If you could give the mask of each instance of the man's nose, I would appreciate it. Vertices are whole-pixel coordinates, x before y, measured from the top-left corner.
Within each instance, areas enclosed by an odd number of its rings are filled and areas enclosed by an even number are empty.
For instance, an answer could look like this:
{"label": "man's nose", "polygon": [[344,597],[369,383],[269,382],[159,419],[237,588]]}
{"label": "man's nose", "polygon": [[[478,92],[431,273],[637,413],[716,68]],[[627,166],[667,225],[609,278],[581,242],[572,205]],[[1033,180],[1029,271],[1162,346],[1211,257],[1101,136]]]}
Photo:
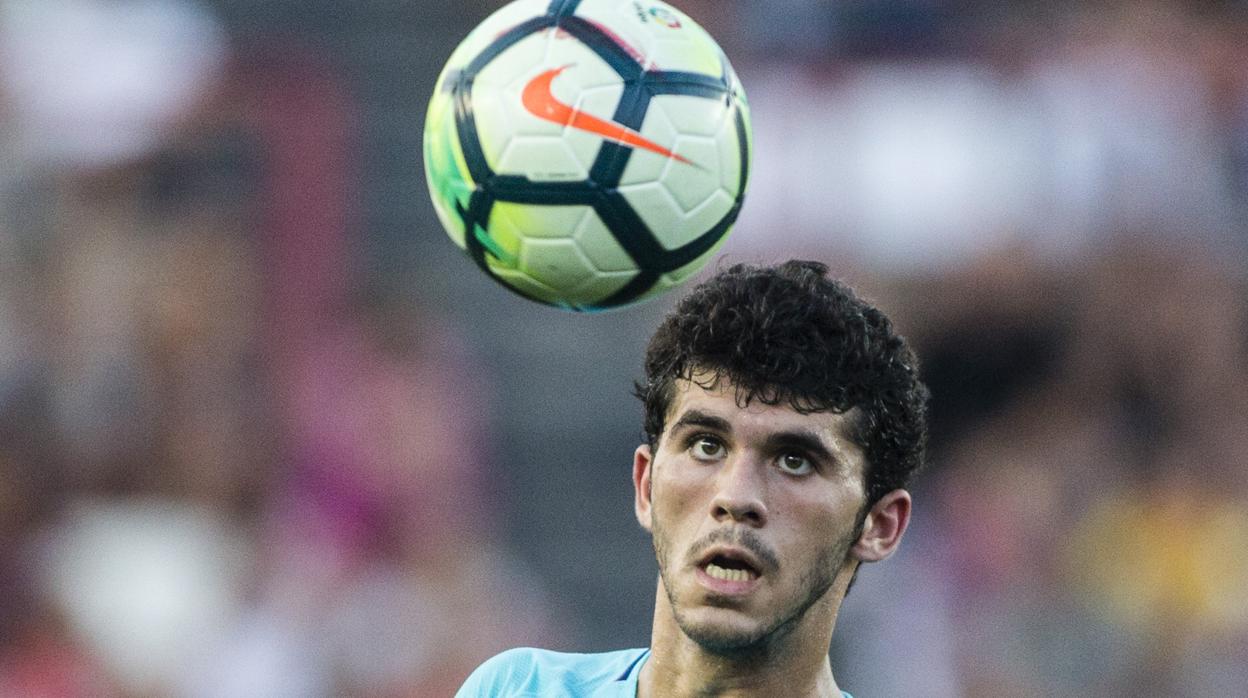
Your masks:
{"label": "man's nose", "polygon": [[748,454],[740,454],[724,464],[715,480],[716,493],[711,503],[711,515],[716,521],[742,523],[755,527],[761,527],[766,524],[767,516],[764,466],[755,458]]}

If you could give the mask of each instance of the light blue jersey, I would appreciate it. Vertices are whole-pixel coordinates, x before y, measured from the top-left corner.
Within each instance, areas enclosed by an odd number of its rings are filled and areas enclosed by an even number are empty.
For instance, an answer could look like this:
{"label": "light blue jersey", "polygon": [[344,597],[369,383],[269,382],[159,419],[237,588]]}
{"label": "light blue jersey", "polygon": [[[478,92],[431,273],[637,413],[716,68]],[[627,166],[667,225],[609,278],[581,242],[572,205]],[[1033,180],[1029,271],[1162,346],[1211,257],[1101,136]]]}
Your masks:
{"label": "light blue jersey", "polygon": [[[528,648],[517,648],[501,653],[486,661],[475,670],[456,694],[456,698],[635,698],[641,669],[649,655],[649,649],[633,649],[593,654],[575,654]],[[843,693],[844,698],[853,698],[849,694]]]}
{"label": "light blue jersey", "polygon": [[575,654],[528,648],[518,648],[503,652],[486,661],[473,672],[458,692],[455,698],[583,698],[635,698],[640,670],[649,654],[649,649],[634,649],[594,654]]}

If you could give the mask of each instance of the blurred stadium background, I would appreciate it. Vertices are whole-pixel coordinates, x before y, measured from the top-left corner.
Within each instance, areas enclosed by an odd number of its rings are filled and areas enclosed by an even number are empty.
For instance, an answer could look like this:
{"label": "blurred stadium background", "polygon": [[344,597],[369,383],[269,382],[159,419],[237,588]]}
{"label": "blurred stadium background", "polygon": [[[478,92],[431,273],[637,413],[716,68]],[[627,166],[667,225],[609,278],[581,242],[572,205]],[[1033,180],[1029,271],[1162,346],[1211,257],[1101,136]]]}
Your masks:
{"label": "blurred stadium background", "polygon": [[[648,541],[632,518],[629,467],[641,414],[630,393],[646,337],[672,299],[596,316],[572,316],[524,302],[487,280],[447,241],[427,201],[419,155],[424,106],[442,63],[462,36],[501,2],[471,0],[0,0],[0,696],[448,696],[479,660],[514,644],[591,651],[647,644],[656,573]],[[938,0],[677,0],[720,40],[741,74],[754,110],[757,150],[751,192],[724,261],[820,258],[892,313],[920,350],[935,397],[932,464],[917,486],[916,519],[900,556],[865,571],[846,604],[832,650],[840,684],[860,696],[1248,696],[1248,256],[1248,2],[942,2]]]}

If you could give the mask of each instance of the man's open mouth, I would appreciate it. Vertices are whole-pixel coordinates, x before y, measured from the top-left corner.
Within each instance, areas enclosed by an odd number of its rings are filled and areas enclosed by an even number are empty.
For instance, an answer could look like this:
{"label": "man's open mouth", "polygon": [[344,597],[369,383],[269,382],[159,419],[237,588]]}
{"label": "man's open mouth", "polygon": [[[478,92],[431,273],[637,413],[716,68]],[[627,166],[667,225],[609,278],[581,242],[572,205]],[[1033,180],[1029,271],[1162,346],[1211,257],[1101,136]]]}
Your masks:
{"label": "man's open mouth", "polygon": [[749,563],[743,559],[727,554],[717,554],[702,564],[702,568],[708,576],[721,580],[739,582],[752,581],[760,576],[758,571]]}

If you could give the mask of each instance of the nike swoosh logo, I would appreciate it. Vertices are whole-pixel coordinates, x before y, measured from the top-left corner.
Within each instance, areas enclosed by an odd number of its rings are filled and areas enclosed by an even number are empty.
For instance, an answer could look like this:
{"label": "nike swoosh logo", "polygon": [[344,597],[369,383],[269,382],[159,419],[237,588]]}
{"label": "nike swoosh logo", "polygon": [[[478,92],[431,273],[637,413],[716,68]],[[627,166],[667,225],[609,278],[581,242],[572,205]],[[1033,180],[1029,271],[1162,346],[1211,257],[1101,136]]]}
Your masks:
{"label": "nike swoosh logo", "polygon": [[697,167],[693,162],[647,139],[637,132],[617,123],[604,120],[578,110],[560,101],[553,95],[552,84],[555,78],[571,65],[545,71],[527,83],[522,94],[522,104],[529,113],[538,118],[567,127],[591,133],[625,145],[646,150]]}

